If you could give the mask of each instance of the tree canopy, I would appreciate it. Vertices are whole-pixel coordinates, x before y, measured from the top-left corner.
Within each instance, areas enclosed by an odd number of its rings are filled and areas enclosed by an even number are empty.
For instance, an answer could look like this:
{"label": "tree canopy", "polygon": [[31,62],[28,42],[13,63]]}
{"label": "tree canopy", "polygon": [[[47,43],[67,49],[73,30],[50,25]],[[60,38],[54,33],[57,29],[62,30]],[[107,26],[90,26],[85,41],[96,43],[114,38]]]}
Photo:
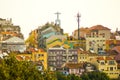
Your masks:
{"label": "tree canopy", "polygon": [[0,80],[56,80],[56,77],[53,77],[56,75],[52,74],[51,74],[47,71],[42,72],[37,70],[37,69],[32,63],[25,61],[17,61],[15,57],[11,55],[10,56],[2,60],[1,59],[0,68]]}
{"label": "tree canopy", "polygon": [[87,73],[82,75],[81,77],[77,76],[73,74],[65,75],[63,73],[59,72],[43,71],[40,71],[36,68],[37,67],[30,62],[26,61],[17,61],[15,57],[13,56],[15,55],[11,55],[5,58],[0,60],[0,80],[110,80],[108,76],[105,73],[101,72],[95,72],[97,71]]}
{"label": "tree canopy", "polygon": [[102,72],[96,71],[92,71],[94,72],[91,72],[84,74],[81,76],[82,80],[109,80],[111,79],[107,76],[108,75]]}

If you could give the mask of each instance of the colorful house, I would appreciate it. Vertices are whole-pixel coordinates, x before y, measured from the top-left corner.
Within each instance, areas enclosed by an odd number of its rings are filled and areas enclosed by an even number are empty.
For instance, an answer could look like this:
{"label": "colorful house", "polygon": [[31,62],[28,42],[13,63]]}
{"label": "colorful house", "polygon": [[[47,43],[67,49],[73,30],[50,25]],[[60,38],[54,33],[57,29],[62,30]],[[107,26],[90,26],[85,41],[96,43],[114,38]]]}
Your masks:
{"label": "colorful house", "polygon": [[90,62],[93,63],[99,71],[105,72],[110,78],[114,78],[117,79],[119,75],[119,71],[117,67],[117,62],[114,60],[115,59],[109,56],[100,56],[95,59]]}
{"label": "colorful house", "polygon": [[69,73],[70,74],[76,74],[74,75],[78,76],[82,75],[85,71],[84,66],[83,68],[83,64],[79,63],[65,63],[63,66],[63,70]]}
{"label": "colorful house", "polygon": [[38,61],[42,62],[43,66],[44,66],[44,70],[47,70],[47,52],[43,51],[45,50],[39,49],[37,50],[32,52],[32,61],[36,61],[34,62]]}

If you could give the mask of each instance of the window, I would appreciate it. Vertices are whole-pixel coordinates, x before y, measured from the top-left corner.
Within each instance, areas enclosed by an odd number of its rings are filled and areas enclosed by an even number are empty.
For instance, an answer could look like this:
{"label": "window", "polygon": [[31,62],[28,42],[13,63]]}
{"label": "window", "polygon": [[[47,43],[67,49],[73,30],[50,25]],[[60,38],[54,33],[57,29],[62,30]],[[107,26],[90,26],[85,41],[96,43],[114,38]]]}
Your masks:
{"label": "window", "polygon": [[113,71],[113,67],[110,67],[110,71]]}
{"label": "window", "polygon": [[105,63],[103,62],[101,62],[101,65],[105,65]]}
{"label": "window", "polygon": [[96,41],[99,42],[99,40]]}
{"label": "window", "polygon": [[109,65],[114,65],[115,64],[113,60],[111,61],[109,61]]}
{"label": "window", "polygon": [[105,44],[102,45],[105,46]]}

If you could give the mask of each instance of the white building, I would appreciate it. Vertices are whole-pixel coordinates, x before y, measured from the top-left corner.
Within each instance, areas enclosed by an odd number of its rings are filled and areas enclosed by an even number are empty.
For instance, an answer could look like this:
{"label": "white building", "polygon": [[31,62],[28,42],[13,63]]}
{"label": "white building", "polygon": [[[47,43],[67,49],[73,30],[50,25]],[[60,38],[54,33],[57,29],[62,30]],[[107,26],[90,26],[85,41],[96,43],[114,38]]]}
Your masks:
{"label": "white building", "polygon": [[10,51],[18,51],[22,52],[26,50],[26,48],[24,40],[18,37],[12,37],[4,41],[2,41],[2,50],[4,50],[7,51],[5,50]]}

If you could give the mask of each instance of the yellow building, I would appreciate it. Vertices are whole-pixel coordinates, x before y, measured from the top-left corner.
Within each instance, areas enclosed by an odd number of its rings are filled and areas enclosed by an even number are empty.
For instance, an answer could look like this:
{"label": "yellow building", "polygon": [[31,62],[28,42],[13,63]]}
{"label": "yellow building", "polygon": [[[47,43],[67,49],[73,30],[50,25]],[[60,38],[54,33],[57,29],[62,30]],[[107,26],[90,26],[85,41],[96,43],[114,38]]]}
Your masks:
{"label": "yellow building", "polygon": [[99,71],[102,71],[106,73],[110,78],[114,78],[114,79],[118,78],[119,74],[119,71],[117,67],[117,63],[112,57],[106,56],[100,56],[95,59],[90,62],[93,63]]}
{"label": "yellow building", "polygon": [[83,51],[79,49],[78,54],[78,63],[81,63],[90,62],[99,55],[96,55],[98,54],[87,52],[89,51]]}
{"label": "yellow building", "polygon": [[27,47],[31,47],[30,46],[37,48],[38,46],[38,40],[37,42],[38,34],[38,29],[36,29],[34,30],[29,33],[29,37],[27,38],[25,42]]}
{"label": "yellow building", "polygon": [[78,63],[83,63],[88,61],[88,52],[87,51],[83,51],[79,50],[78,53]]}
{"label": "yellow building", "polygon": [[38,50],[33,52],[32,53],[32,61],[41,61],[44,67],[44,70],[47,70],[47,52],[46,52],[41,49]]}

